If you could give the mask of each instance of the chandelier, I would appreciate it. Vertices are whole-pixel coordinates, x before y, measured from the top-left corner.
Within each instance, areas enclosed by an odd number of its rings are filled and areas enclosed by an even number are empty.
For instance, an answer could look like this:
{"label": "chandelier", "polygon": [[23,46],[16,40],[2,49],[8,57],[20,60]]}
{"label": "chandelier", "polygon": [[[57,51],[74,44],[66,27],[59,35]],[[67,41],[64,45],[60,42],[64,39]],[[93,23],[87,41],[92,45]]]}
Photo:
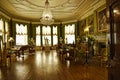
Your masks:
{"label": "chandelier", "polygon": [[42,24],[46,25],[50,25],[54,23],[54,21],[50,8],[48,0],[46,0],[45,4],[45,8],[43,12],[42,16],[40,20]]}

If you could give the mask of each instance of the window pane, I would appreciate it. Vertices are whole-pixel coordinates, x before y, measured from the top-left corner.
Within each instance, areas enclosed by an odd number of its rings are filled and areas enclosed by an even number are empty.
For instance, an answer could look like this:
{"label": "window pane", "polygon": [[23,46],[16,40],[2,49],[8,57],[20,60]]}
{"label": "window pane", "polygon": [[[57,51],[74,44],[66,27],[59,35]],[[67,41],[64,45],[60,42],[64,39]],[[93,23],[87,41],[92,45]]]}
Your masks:
{"label": "window pane", "polygon": [[51,46],[51,27],[49,26],[43,26],[42,29],[42,39],[43,45],[44,47],[46,43],[45,43],[47,39],[48,41],[48,45]]}
{"label": "window pane", "polygon": [[28,44],[28,40],[27,29],[27,25],[19,24],[21,25],[16,24],[16,45],[27,45]]}
{"label": "window pane", "polygon": [[66,35],[66,36],[65,40],[67,37],[67,43],[69,44],[73,44],[71,43],[75,42],[75,35]]}
{"label": "window pane", "polygon": [[27,45],[27,35],[16,35],[16,45]]}
{"label": "window pane", "polygon": [[40,46],[41,44],[40,36],[38,35],[36,35],[36,46]]}
{"label": "window pane", "polygon": [[0,35],[3,35],[3,21],[4,20],[0,19]]}
{"label": "window pane", "polygon": [[57,30],[57,26],[53,26],[53,45],[57,45],[58,43]]}
{"label": "window pane", "polygon": [[58,43],[58,37],[54,35],[53,38],[53,45],[57,45]]}
{"label": "window pane", "polygon": [[40,26],[39,26],[37,27],[36,28],[36,46],[41,46],[41,42],[40,31]]}
{"label": "window pane", "polygon": [[5,21],[5,42],[7,42],[8,38],[8,23],[9,22]]}
{"label": "window pane", "polygon": [[49,36],[43,36],[42,41],[43,39],[43,46],[47,45],[45,44],[47,43],[45,43],[47,38],[48,42],[48,45],[51,46],[51,35]]}
{"label": "window pane", "polygon": [[65,43],[68,44],[66,43],[71,44],[74,42],[75,42],[75,24],[71,24],[73,25],[65,25]]}

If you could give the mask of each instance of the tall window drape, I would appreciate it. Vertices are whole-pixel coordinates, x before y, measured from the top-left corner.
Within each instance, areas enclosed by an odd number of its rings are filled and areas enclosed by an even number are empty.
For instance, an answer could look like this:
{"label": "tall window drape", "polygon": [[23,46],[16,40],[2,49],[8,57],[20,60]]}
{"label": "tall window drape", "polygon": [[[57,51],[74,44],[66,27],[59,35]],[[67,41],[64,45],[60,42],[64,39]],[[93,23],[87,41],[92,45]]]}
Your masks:
{"label": "tall window drape", "polygon": [[58,44],[58,40],[57,31],[57,26],[53,26],[53,45],[57,45]]}
{"label": "tall window drape", "polygon": [[75,42],[75,24],[71,24],[73,25],[65,25],[65,43],[68,44],[73,44],[71,43]]}
{"label": "tall window drape", "polygon": [[0,19],[0,36],[3,36],[3,29],[4,31],[3,21],[4,20]]}
{"label": "tall window drape", "polygon": [[43,46],[45,46],[45,39],[48,39],[48,43],[50,47],[51,45],[51,27],[49,26],[42,26],[42,38]]}
{"label": "tall window drape", "polygon": [[27,29],[27,25],[19,24],[21,25],[17,24],[16,25],[16,45],[27,45],[28,43],[28,38]]}
{"label": "tall window drape", "polygon": [[[0,19],[0,37],[2,38],[4,31],[3,33],[4,26],[3,25],[3,21],[4,20]],[[2,39],[0,42],[1,45],[0,46],[2,51],[3,49]]]}
{"label": "tall window drape", "polygon": [[4,37],[6,43],[8,40],[8,23],[9,22],[5,21],[5,39]]}
{"label": "tall window drape", "polygon": [[41,37],[40,31],[41,33],[40,29],[41,31],[40,26],[37,26],[36,29],[36,46],[41,46],[41,38],[40,35]]}

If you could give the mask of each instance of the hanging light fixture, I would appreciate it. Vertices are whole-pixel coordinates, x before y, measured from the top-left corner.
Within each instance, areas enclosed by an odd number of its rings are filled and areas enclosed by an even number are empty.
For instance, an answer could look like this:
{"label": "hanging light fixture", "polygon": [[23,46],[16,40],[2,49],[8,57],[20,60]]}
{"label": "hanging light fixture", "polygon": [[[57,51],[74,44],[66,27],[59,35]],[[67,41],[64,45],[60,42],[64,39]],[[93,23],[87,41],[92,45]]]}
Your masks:
{"label": "hanging light fixture", "polygon": [[46,25],[50,25],[54,23],[54,21],[50,8],[48,0],[46,0],[45,4],[45,8],[43,12],[42,16],[40,20],[42,24]]}

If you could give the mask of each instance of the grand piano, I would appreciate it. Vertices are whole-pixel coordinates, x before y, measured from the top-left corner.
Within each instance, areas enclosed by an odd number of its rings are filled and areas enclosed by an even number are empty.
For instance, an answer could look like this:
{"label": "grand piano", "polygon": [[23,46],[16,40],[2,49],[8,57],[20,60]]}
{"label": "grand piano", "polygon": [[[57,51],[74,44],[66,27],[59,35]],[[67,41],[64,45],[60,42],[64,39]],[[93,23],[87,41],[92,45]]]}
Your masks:
{"label": "grand piano", "polygon": [[16,55],[16,56],[20,57],[22,55],[23,58],[24,56],[24,54],[27,49],[29,52],[29,54],[33,54],[31,53],[35,52],[34,46],[32,45],[22,45],[20,46],[15,46],[9,50],[9,53],[15,53]]}

